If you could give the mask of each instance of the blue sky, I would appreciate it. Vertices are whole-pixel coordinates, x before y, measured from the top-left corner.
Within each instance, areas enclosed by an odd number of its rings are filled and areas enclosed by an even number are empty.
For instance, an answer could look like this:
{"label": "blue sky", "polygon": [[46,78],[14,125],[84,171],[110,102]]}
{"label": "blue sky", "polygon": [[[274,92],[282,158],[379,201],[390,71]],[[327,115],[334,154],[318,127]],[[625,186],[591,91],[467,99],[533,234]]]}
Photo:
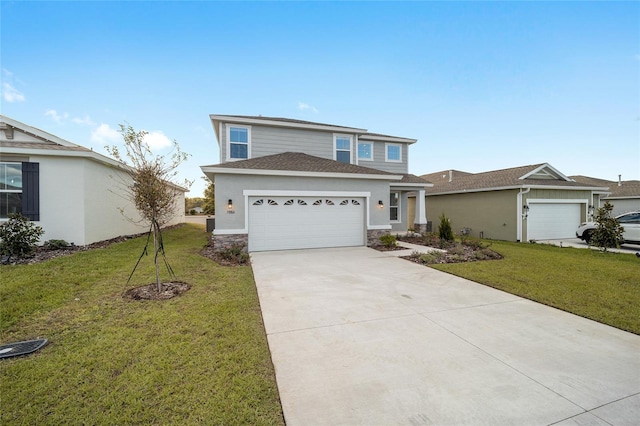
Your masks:
{"label": "blue sky", "polygon": [[409,172],[417,175],[448,169],[476,172],[547,162],[567,175],[581,174],[608,179],[640,179],[640,3],[634,2],[106,2],[1,2],[2,114],[104,153],[102,146],[120,143],[119,122],[152,132],[157,153],[167,153],[166,140],[175,139],[192,157],[180,170],[181,177],[195,180],[190,196],[201,196],[205,186],[199,166],[219,162],[218,146],[208,117],[209,113],[277,116],[364,128],[374,132],[419,139],[411,148]]}

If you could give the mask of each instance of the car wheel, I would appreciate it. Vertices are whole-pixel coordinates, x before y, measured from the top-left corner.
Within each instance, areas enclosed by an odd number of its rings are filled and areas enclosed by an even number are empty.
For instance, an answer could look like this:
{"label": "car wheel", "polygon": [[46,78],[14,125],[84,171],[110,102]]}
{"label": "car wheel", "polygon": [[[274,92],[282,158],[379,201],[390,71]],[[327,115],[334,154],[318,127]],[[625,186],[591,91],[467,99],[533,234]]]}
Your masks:
{"label": "car wheel", "polygon": [[583,240],[588,244],[590,243],[592,236],[592,230],[585,230],[583,234]]}

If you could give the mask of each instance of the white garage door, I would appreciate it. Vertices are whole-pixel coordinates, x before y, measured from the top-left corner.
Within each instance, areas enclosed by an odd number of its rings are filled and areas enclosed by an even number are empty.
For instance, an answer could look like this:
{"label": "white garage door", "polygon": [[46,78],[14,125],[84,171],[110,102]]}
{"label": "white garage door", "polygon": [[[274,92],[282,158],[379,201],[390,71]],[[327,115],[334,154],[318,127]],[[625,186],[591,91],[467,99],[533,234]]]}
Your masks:
{"label": "white garage door", "polygon": [[350,246],[364,245],[365,228],[364,223],[364,206],[365,202],[363,198],[272,196],[274,197],[249,197],[249,251],[259,251]]}
{"label": "white garage door", "polygon": [[530,240],[538,240],[568,238],[575,238],[575,232],[580,223],[580,213],[581,205],[572,203],[533,203],[529,205],[529,210],[527,220],[527,238]]}

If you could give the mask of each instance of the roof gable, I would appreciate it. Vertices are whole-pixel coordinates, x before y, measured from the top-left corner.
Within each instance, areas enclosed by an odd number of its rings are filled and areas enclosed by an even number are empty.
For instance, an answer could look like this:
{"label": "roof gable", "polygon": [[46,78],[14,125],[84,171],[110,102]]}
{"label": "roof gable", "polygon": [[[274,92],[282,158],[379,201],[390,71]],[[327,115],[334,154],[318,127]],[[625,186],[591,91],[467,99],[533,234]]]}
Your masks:
{"label": "roof gable", "polygon": [[434,183],[434,187],[427,190],[428,194],[485,191],[536,186],[550,186],[596,189],[597,185],[587,185],[583,183],[575,182],[548,164],[543,163],[472,174],[470,173],[452,171],[440,172],[420,176]]}

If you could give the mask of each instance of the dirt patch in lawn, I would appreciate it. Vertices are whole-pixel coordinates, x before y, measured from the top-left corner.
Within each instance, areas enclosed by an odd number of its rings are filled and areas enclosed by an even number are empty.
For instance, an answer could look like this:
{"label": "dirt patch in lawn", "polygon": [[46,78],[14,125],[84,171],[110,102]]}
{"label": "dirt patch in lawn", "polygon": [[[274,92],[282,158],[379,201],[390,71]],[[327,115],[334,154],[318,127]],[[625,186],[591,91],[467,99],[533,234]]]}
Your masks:
{"label": "dirt patch in lawn", "polygon": [[161,284],[161,291],[158,293],[156,283],[153,283],[127,290],[123,295],[124,298],[134,300],[167,300],[183,294],[191,288],[189,284],[182,282],[169,282]]}
{"label": "dirt patch in lawn", "polygon": [[214,249],[212,240],[200,251],[201,255],[216,262],[217,263],[222,266],[241,266],[250,264],[250,257],[248,253],[243,250],[243,247],[232,247],[219,250]]}

